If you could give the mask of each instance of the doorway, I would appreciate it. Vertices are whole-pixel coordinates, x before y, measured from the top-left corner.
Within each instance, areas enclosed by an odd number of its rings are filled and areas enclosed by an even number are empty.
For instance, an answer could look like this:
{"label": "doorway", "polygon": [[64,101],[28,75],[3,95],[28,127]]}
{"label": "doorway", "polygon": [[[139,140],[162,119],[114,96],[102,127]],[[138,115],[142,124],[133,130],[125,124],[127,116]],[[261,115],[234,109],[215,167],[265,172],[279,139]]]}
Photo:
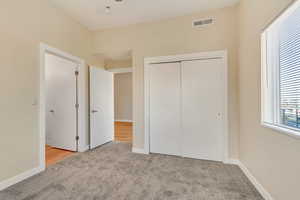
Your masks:
{"label": "doorway", "polygon": [[114,83],[114,121],[115,128],[114,135],[114,142],[124,142],[132,144],[133,138],[133,70],[131,66],[126,68],[112,68],[107,70],[113,73]]}
{"label": "doorway", "polygon": [[87,102],[85,93],[86,87],[87,74],[85,68],[84,61],[80,59],[62,51],[44,44],[40,44],[40,84],[39,111],[40,137],[40,165],[42,169],[45,169],[46,167],[56,163],[77,152],[83,152],[89,148],[87,139],[88,135],[86,130],[87,108]]}
{"label": "doorway", "polygon": [[115,73],[114,76],[114,95],[115,99],[114,103],[115,111],[115,135],[114,140],[118,142],[123,142],[132,143],[133,128],[132,113],[133,107],[132,103],[133,99],[132,100],[133,95],[132,86],[133,86],[132,79],[132,72],[126,72],[124,73]]}
{"label": "doorway", "polygon": [[107,70],[91,66],[89,67],[90,109],[90,148],[93,149],[113,141],[118,142],[123,142],[132,143],[132,129],[133,125],[132,118],[132,68],[113,69]]}

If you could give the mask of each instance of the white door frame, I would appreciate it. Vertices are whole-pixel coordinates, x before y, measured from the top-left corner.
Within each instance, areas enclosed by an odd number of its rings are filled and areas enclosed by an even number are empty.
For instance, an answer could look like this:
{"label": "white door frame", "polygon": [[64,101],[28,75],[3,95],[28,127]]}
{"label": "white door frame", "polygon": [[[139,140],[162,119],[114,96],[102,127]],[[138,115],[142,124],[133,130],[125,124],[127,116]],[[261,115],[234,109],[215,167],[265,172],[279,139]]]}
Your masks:
{"label": "white door frame", "polygon": [[225,69],[224,76],[224,88],[225,86],[224,95],[224,107],[223,140],[223,144],[224,152],[222,161],[227,164],[229,160],[229,132],[228,127],[229,129],[228,105],[228,66],[227,49],[222,51],[216,51],[187,54],[169,56],[149,57],[144,59],[144,100],[145,108],[144,106],[145,118],[145,125],[144,129],[145,133],[144,144],[144,153],[149,154],[150,152],[150,101],[149,103],[150,97],[150,68],[151,64],[156,63],[163,63],[185,61],[193,60],[214,59],[218,58],[223,60]]}
{"label": "white door frame", "polygon": [[39,164],[42,170],[45,170],[45,156],[46,134],[46,90],[45,67],[45,54],[48,53],[70,60],[78,64],[79,73],[78,80],[78,101],[79,105],[78,116],[78,134],[79,138],[78,145],[78,152],[85,152],[88,148],[84,143],[88,126],[87,125],[88,120],[87,115],[87,105],[86,98],[87,91],[86,87],[87,75],[85,61],[81,59],[70,54],[55,48],[49,46],[43,43],[40,43],[40,47],[39,58],[40,60],[39,77],[39,131],[40,139]]}
{"label": "white door frame", "polygon": [[115,74],[130,73],[134,72],[133,71],[133,68],[131,67],[127,68],[117,68],[109,69],[107,70]]}
{"label": "white door frame", "polygon": [[[118,68],[108,69],[108,71],[112,72],[114,74],[113,78],[115,81],[115,74],[131,73],[133,74],[133,68],[131,67],[127,67],[129,68]],[[133,123],[133,120],[123,120],[115,119],[115,122],[128,122]],[[133,80],[132,82],[132,88],[133,86]],[[114,105],[115,103],[115,98],[114,100]]]}

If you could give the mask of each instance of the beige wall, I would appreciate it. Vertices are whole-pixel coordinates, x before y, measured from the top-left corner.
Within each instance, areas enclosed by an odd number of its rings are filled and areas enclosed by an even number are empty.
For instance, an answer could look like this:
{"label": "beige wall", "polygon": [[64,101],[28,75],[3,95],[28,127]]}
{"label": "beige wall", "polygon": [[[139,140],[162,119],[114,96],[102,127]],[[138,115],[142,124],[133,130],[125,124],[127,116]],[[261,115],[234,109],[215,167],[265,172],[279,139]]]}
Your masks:
{"label": "beige wall", "polygon": [[133,85],[132,78],[132,73],[122,73],[118,74],[114,74],[114,82],[115,110],[115,120],[127,120],[132,121],[132,101],[133,93],[132,89]]}
{"label": "beige wall", "polygon": [[12,177],[32,168],[38,167],[39,140],[38,125],[38,107],[32,105],[34,101],[38,96],[39,44],[40,41],[85,59],[91,64],[98,65],[91,55],[91,34],[82,26],[71,20],[56,9],[49,6],[46,0],[28,0],[24,1],[16,0],[8,0],[6,1],[1,1],[0,14],[0,64],[1,68],[0,79],[0,89],[1,93],[0,106],[0,181]]}
{"label": "beige wall", "polygon": [[300,198],[299,182],[300,178],[300,161],[299,157],[300,147],[300,141],[291,137],[263,127],[260,124],[260,34],[262,29],[289,4],[293,0],[242,0],[239,10],[240,26],[240,46],[239,50],[240,54],[240,115],[241,119],[240,132],[240,159],[259,181],[272,195],[275,200],[295,200]]}
{"label": "beige wall", "polygon": [[[11,0],[2,2],[0,10],[0,64],[1,68],[0,79],[0,89],[1,93],[0,104],[0,181],[38,166],[38,108],[32,105],[38,94],[38,46],[40,41],[85,59],[92,65],[100,64],[91,54],[99,54],[119,51],[124,52],[132,51],[134,71],[133,75],[134,87],[134,119],[136,126],[134,133],[134,147],[143,148],[144,137],[143,70],[143,58],[146,57],[228,49],[229,53],[229,101],[230,123],[230,154],[232,158],[239,158],[254,175],[272,195],[276,199],[293,200],[299,198],[300,192],[298,186],[300,163],[299,159],[300,145],[299,140],[290,137],[260,126],[260,30],[293,0],[242,0],[238,8],[233,7],[155,22],[135,25],[90,33],[84,27],[73,21],[56,9],[49,6],[46,0],[31,0],[23,1]],[[209,16],[215,17],[216,21],[214,25],[203,28],[192,28],[191,23],[195,19]],[[112,66],[121,65],[114,63],[106,63]],[[238,73],[240,85],[238,87]],[[237,62],[239,57],[239,69]],[[92,40],[94,45],[92,51]]]}
{"label": "beige wall", "polygon": [[[133,102],[134,108],[133,119],[135,123],[134,136],[134,147],[139,148],[143,148],[144,144],[144,86],[143,82],[144,78],[143,61],[144,57],[169,55],[207,51],[228,49],[229,53],[229,102],[230,124],[230,155],[236,158],[238,155],[238,109],[237,83],[237,36],[237,13],[236,7],[231,7],[182,17],[156,22],[133,25],[121,28],[110,29],[94,33],[94,46],[96,53],[104,53],[109,54],[110,52],[121,51],[127,52],[128,50],[132,50],[134,74],[133,72],[134,92],[134,97]],[[214,25],[203,28],[192,28],[192,20],[204,18],[202,17],[213,17],[217,20]]]}

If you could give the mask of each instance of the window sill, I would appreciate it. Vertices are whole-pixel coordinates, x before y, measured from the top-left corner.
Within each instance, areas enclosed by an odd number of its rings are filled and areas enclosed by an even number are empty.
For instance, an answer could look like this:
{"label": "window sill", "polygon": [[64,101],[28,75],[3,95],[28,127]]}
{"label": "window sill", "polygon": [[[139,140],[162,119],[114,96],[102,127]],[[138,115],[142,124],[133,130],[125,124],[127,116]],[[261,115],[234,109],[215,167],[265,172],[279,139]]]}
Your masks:
{"label": "window sill", "polygon": [[262,122],[262,126],[266,128],[269,128],[274,130],[285,135],[287,135],[294,138],[299,139],[300,139],[300,130],[298,131],[291,129],[283,127],[278,126],[271,124],[267,124],[269,123]]}

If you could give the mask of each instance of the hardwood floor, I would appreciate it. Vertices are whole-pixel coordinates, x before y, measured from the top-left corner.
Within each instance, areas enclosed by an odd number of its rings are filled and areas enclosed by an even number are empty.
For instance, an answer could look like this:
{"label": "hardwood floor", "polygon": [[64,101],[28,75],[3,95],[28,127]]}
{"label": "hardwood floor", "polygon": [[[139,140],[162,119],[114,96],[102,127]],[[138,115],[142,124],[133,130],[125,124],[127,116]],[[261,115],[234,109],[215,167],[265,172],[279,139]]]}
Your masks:
{"label": "hardwood floor", "polygon": [[115,141],[121,142],[125,142],[132,143],[133,127],[133,123],[129,122],[115,122]]}
{"label": "hardwood floor", "polygon": [[50,146],[46,145],[46,165],[47,167],[56,163],[62,160],[63,160],[69,156],[75,153],[76,152],[73,152],[65,150],[54,148]]}
{"label": "hardwood floor", "polygon": [[[132,143],[133,127],[133,123],[129,122],[115,122],[115,141],[119,142],[123,142]],[[54,164],[60,161],[65,159],[67,157],[74,154],[75,152],[54,148],[50,146],[46,145],[46,166],[49,166]]]}

